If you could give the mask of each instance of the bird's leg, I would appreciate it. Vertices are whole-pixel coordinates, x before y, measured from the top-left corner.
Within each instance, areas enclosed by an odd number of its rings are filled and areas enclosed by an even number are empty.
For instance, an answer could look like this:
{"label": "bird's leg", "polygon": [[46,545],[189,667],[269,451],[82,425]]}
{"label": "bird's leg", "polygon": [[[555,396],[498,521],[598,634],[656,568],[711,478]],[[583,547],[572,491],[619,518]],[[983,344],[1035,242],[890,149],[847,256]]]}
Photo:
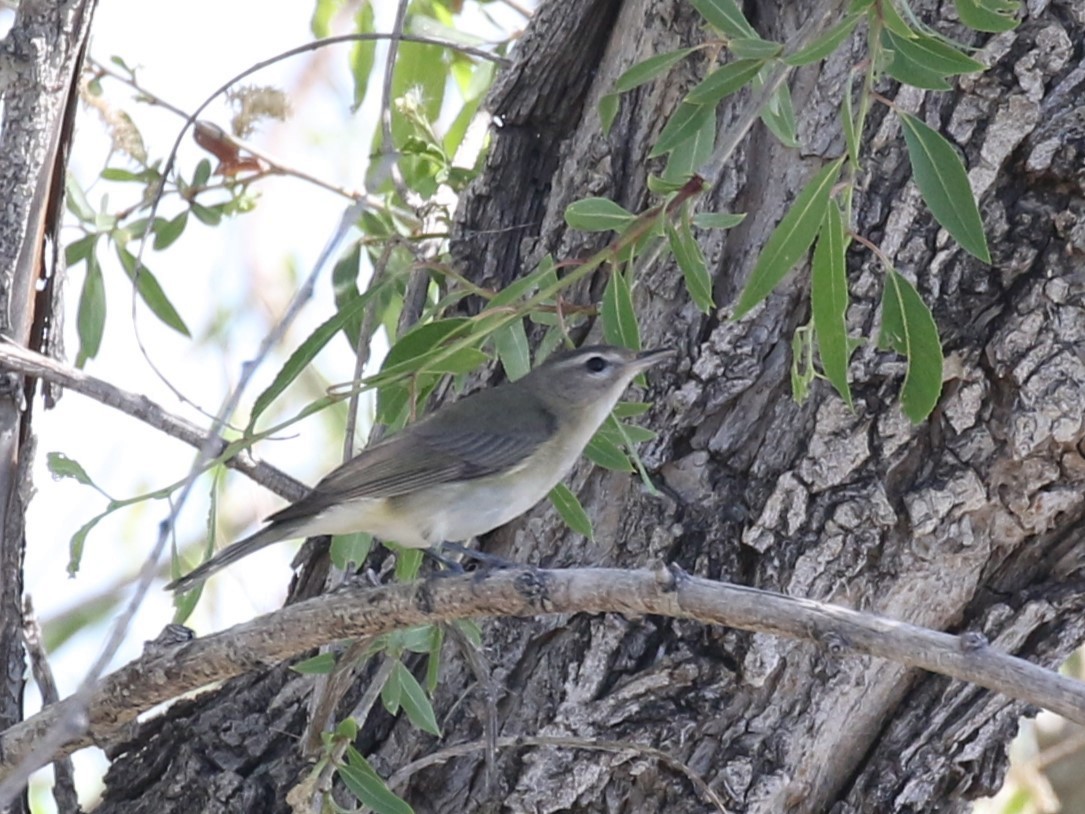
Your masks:
{"label": "bird's leg", "polygon": [[466,571],[460,563],[445,556],[441,552],[441,543],[428,548],[422,549],[423,556],[431,560],[434,566],[431,575],[449,575],[462,574]]}
{"label": "bird's leg", "polygon": [[460,554],[468,559],[472,559],[484,565],[495,568],[522,568],[522,564],[514,562],[504,558],[473,549],[468,548],[460,544],[451,542],[444,542],[441,546],[442,549]]}

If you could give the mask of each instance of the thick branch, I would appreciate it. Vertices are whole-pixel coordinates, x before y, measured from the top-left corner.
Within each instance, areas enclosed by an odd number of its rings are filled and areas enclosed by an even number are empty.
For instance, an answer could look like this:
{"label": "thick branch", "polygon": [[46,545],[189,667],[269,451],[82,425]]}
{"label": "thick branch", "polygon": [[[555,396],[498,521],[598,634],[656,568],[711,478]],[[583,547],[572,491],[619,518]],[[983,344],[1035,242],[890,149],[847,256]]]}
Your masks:
{"label": "thick branch", "polygon": [[[654,614],[809,640],[841,655],[850,650],[958,678],[1055,711],[1075,721],[1085,724],[1085,684],[990,648],[981,634],[951,635],[828,604],[690,576],[679,570],[660,566],[656,571],[608,569],[536,570],[519,569],[377,587],[355,583],[329,594],[290,606],[175,649],[156,649],[104,678],[92,696],[86,730],[67,741],[61,754],[107,739],[149,708],[212,682],[223,680],[263,665],[277,663],[326,643],[430,623],[477,617],[616,612],[634,616]],[[0,734],[0,772],[7,772],[63,717],[68,698]]]}
{"label": "thick branch", "polygon": [[[206,430],[169,412],[147,397],[126,391],[77,369],[9,342],[0,341],[0,369],[6,369],[39,378],[57,384],[114,408],[198,449],[203,445],[207,437]],[[269,464],[255,460],[249,452],[243,450],[225,460],[225,465],[236,470],[288,500],[297,500],[308,491],[305,486]],[[218,455],[225,451],[227,442],[220,440],[212,455]]]}

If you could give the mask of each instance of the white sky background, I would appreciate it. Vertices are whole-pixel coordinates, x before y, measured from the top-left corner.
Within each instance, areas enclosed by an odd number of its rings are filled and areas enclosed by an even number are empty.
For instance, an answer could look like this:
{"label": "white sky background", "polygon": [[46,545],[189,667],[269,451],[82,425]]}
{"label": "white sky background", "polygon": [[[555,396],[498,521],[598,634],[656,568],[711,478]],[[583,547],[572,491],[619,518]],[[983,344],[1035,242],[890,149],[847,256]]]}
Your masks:
{"label": "white sky background", "polygon": [[[287,177],[260,181],[258,210],[209,229],[190,217],[184,236],[164,253],[145,252],[144,259],[197,339],[205,333],[217,313],[229,312],[231,345],[227,359],[216,345],[192,342],[165,327],[140,304],[136,325],[155,365],[189,398],[213,414],[294,292],[291,282],[307,275],[349,202],[303,181]],[[26,587],[45,626],[59,614],[106,590],[130,591],[127,586],[154,545],[169,505],[156,500],[114,513],[89,533],[79,575],[66,576],[70,536],[106,506],[106,498],[72,480],[54,481],[45,466],[46,453],[57,450],[81,463],[93,480],[114,498],[126,498],[182,479],[193,461],[194,450],[125,415],[68,392],[52,412],[36,406],[37,460],[34,478],[37,492],[29,507]],[[275,4],[275,14],[257,0],[189,0],[182,8],[131,0],[101,0],[92,31],[91,55],[103,63],[120,54],[148,90],[189,111],[232,75],[277,53],[310,40],[311,2]],[[249,140],[287,163],[348,188],[362,189],[380,89],[372,88],[360,113],[351,115],[352,86],[345,44],[280,63],[245,82],[277,85],[290,95],[294,115],[284,123],[267,123]],[[131,315],[131,285],[111,254],[101,251],[109,314],[100,355],[85,366],[88,373],[155,400],[166,409],[207,426],[209,421],[184,405],[159,380],[137,348]],[[202,635],[279,607],[288,583],[294,544],[271,547],[216,577],[189,624]],[[341,459],[342,410],[337,418],[326,412],[296,425],[294,438],[259,444],[255,453],[310,485]],[[109,143],[94,111],[81,106],[70,167],[96,206],[108,190],[112,212],[132,202],[119,199],[114,184],[93,183],[108,157]],[[107,99],[133,115],[152,157],[166,154],[183,122],[173,114],[133,102],[133,92],[111,79],[102,79]],[[102,623],[87,629],[51,656],[62,698],[73,691],[101,650],[115,613]],[[236,518],[238,537],[283,503],[276,496],[233,474],[221,492],[220,515]],[[172,600],[159,583],[143,605],[110,669],[130,660],[172,619]],[[281,351],[287,354],[333,311],[329,267]],[[204,538],[208,501],[206,479],[193,492],[177,526],[180,545]],[[346,342],[336,336],[316,362],[327,384],[351,379],[354,361]],[[76,754],[76,772],[84,801],[94,798],[105,760],[92,749]],[[65,339],[70,360],[78,348],[74,317],[86,266],[79,265],[68,277]],[[241,416],[286,357],[268,359],[246,391]],[[186,178],[205,154],[186,135],[179,161]],[[476,14],[463,30],[496,38],[499,32]],[[517,29],[525,20],[498,3],[486,8]],[[390,29],[391,3],[376,3],[379,32]],[[204,117],[227,128],[230,112],[216,105]],[[0,10],[0,37],[10,25],[12,13]],[[107,165],[136,169],[133,163],[117,155]],[[27,701],[28,715],[39,707],[32,689]],[[160,216],[181,211],[168,199]],[[65,243],[80,234],[68,229]]]}

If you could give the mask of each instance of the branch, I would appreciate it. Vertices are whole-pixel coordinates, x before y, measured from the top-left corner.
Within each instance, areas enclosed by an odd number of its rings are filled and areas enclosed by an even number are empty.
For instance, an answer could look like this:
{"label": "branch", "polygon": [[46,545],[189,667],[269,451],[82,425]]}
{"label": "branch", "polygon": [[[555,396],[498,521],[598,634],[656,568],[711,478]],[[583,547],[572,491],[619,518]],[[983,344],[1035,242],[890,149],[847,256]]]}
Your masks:
{"label": "branch", "polygon": [[[71,735],[54,758],[108,739],[142,713],[156,705],[203,686],[294,657],[328,642],[382,634],[407,627],[466,618],[614,612],[632,616],[653,614],[813,641],[835,655],[851,650],[960,679],[1054,711],[1078,723],[1085,723],[1085,684],[990,648],[981,634],[951,635],[838,606],[690,576],[674,566],[654,570],[590,569],[512,569],[378,587],[357,580],[334,592],[293,605],[221,632],[174,648],[156,648],[101,680],[92,693],[83,730]],[[66,708],[80,699],[71,696],[0,733],[0,777],[8,772],[60,721],[70,720]]]}
{"label": "branch", "polygon": [[[203,445],[207,437],[206,430],[167,411],[149,398],[126,391],[73,367],[0,338],[0,368],[39,378],[82,394],[100,403],[114,408],[198,449]],[[267,463],[256,461],[248,450],[242,450],[225,461],[225,465],[246,475],[256,482],[288,500],[297,500],[308,491],[304,485]],[[226,451],[227,443],[220,438],[211,456],[216,457]]]}

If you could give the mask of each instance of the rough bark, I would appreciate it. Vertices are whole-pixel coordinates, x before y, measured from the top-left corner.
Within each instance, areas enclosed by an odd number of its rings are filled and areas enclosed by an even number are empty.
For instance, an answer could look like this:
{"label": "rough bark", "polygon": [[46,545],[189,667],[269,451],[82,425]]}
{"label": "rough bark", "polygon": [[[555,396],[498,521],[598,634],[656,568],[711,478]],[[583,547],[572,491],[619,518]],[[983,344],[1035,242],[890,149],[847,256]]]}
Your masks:
{"label": "rough bark", "polygon": [[[16,344],[49,353],[59,340],[57,323],[60,267],[58,237],[71,123],[77,95],[74,79],[78,76],[95,1],[85,0],[63,4],[30,0],[19,4],[11,30],[0,44],[0,95],[3,101],[3,120],[0,129],[0,277],[0,335]],[[21,721],[26,668],[23,639],[23,556],[25,545],[24,513],[31,490],[30,474],[34,445],[30,418],[36,380],[9,373],[0,378],[0,671],[0,728]],[[11,810],[25,810],[26,800],[19,800]]]}
{"label": "rough bark", "polygon": [[[1078,542],[1085,505],[1082,410],[1085,399],[1085,230],[1082,226],[1085,124],[1085,13],[1075,0],[1035,4],[1019,30],[987,40],[982,54],[993,68],[944,95],[882,89],[953,139],[967,156],[995,260],[990,268],[967,256],[937,228],[915,193],[895,119],[876,108],[868,132],[868,169],[856,200],[857,231],[877,242],[932,306],[948,352],[944,395],[928,423],[909,425],[896,402],[905,370],[900,358],[864,344],[853,359],[854,413],[822,382],[802,406],[789,397],[790,337],[810,311],[803,274],[795,275],[750,316],[738,322],[701,315],[687,299],[673,264],[659,262],[635,291],[645,344],[681,347],[682,362],[651,380],[649,425],[661,433],[641,453],[667,497],[647,497],[631,477],[581,466],[570,481],[594,520],[595,542],[572,535],[545,506],[486,539],[486,548],[516,560],[548,565],[677,563],[693,573],[833,602],[948,631],[979,630],[1000,648],[1054,666],[1083,638],[1083,586]],[[578,617],[487,624],[484,641],[500,694],[495,706],[499,733],[632,741],[661,748],[700,776],[737,812],[961,811],[999,785],[1017,716],[1031,711],[989,692],[880,661],[772,638],[663,618]],[[633,211],[646,206],[647,147],[702,67],[695,60],[627,97],[610,136],[601,135],[594,105],[619,73],[640,58],[698,40],[700,20],[686,4],[665,1],[567,2],[544,5],[491,101],[500,122],[484,175],[463,202],[455,255],[465,274],[499,287],[549,252],[559,258],[582,257],[594,244],[563,227],[563,207],[585,194],[608,195]],[[286,811],[285,793],[307,770],[296,749],[310,682],[278,666],[176,707],[117,749],[101,811]],[[683,774],[644,753],[524,747],[501,750],[489,790],[478,752],[421,770],[401,790],[418,812],[507,811],[705,811],[709,808]],[[857,50],[799,72],[791,83],[804,151],[788,151],[761,130],[744,143],[702,208],[750,212],[740,229],[701,235],[720,303],[732,302],[766,237],[807,177],[844,149],[836,112],[846,73],[863,52]],[[451,646],[435,703],[444,734],[441,742],[375,709],[358,745],[384,775],[445,745],[477,740],[483,732],[484,696]],[[868,252],[849,254],[853,332],[874,335],[883,272]],[[815,3],[758,2],[753,24],[765,35],[786,41]],[[948,3],[927,10],[929,22],[959,36]],[[571,297],[583,302],[600,291],[601,277]],[[737,114],[721,113],[721,130]]]}

